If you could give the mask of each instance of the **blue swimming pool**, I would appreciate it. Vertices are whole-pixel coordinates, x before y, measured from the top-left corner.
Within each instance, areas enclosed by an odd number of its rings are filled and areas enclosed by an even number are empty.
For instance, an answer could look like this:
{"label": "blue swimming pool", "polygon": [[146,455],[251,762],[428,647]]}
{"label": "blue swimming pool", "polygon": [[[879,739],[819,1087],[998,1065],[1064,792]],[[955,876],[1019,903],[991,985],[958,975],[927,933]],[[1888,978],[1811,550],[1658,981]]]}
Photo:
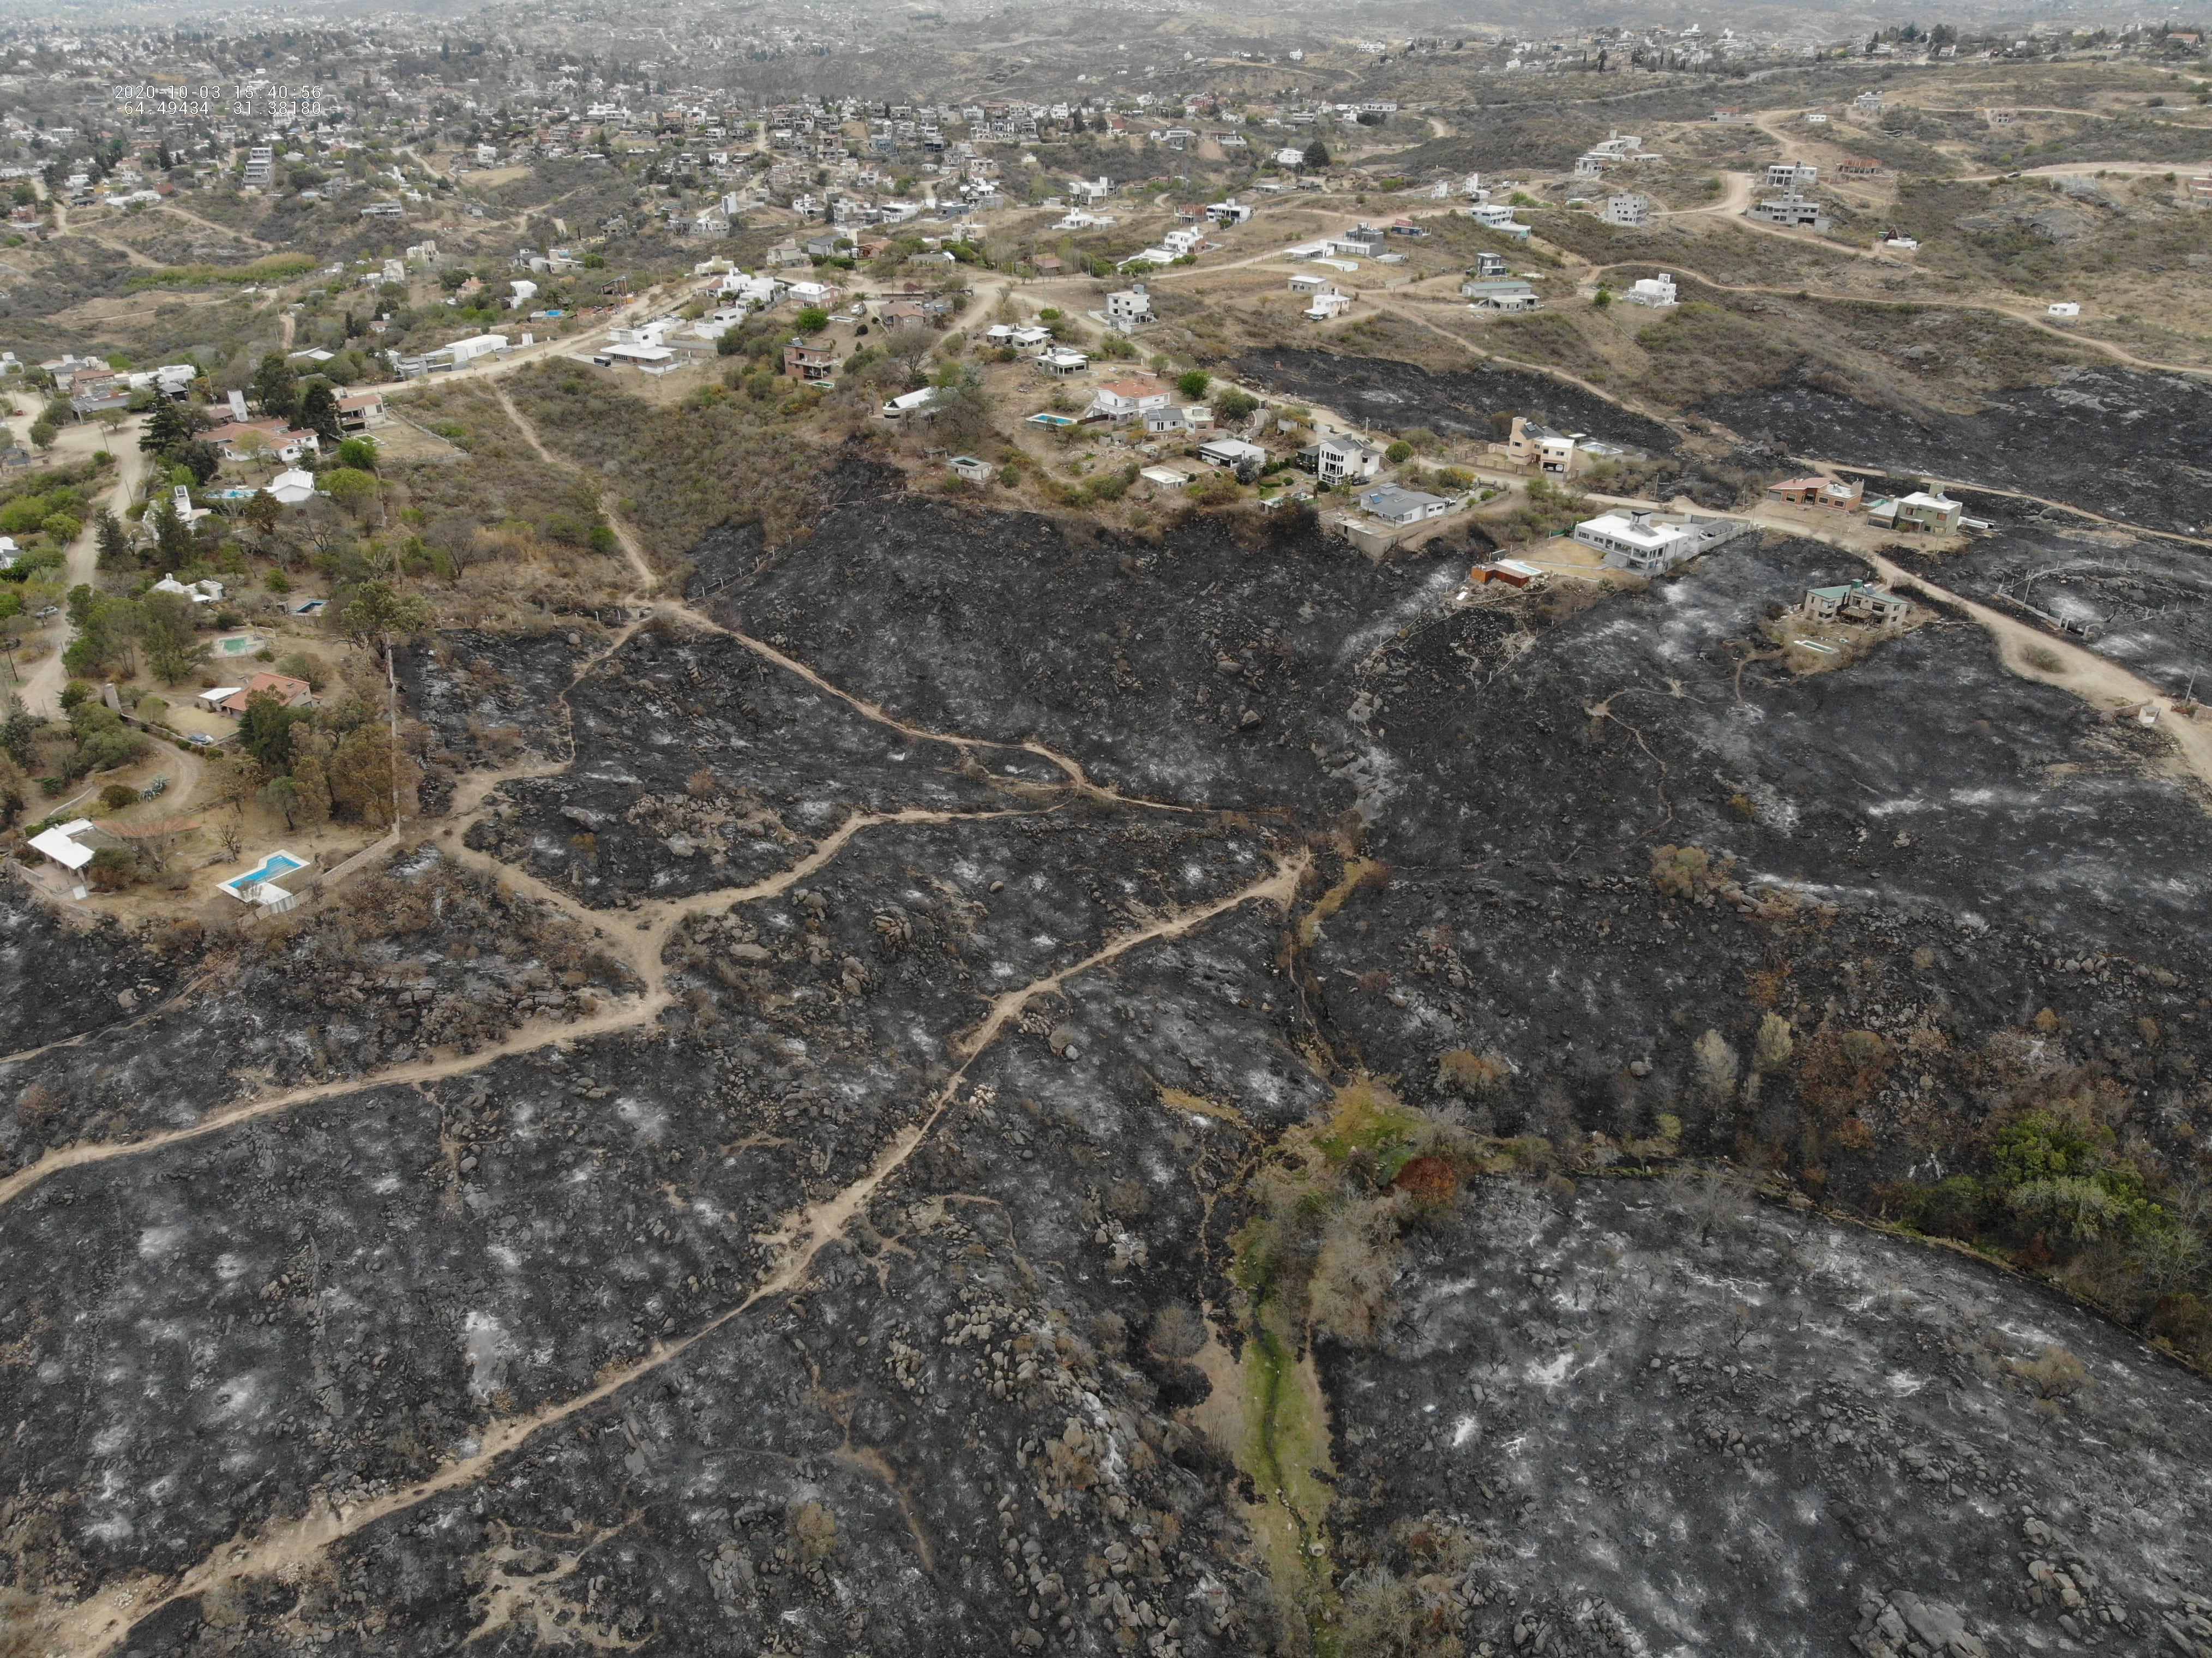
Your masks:
{"label": "blue swimming pool", "polygon": [[244,900],[254,887],[303,867],[305,863],[286,853],[271,853],[257,866],[222,884],[220,889]]}

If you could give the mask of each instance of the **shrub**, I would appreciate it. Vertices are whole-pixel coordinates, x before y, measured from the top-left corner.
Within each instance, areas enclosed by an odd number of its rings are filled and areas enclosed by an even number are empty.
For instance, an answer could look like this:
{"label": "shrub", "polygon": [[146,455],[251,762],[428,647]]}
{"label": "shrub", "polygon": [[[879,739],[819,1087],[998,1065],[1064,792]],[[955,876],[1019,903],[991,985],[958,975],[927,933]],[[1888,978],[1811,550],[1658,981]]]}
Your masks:
{"label": "shrub", "polygon": [[139,790],[127,785],[114,783],[105,786],[100,792],[99,799],[102,806],[109,811],[119,811],[137,803],[139,798]]}
{"label": "shrub", "polygon": [[1739,1069],[1738,1057],[1731,1046],[1717,1029],[1710,1029],[1694,1043],[1693,1054],[1698,1081],[1707,1094],[1717,1102],[1732,1098],[1735,1091]]}
{"label": "shrub", "polygon": [[118,891],[130,885],[137,878],[137,861],[131,853],[114,847],[103,847],[96,850],[85,869],[88,881],[95,890],[105,892]]}
{"label": "shrub", "polygon": [[1392,465],[1402,464],[1412,457],[1414,452],[1412,445],[1401,440],[1391,443],[1384,452],[1384,459]]}
{"label": "shrub", "polygon": [[1471,1096],[1499,1084],[1509,1072],[1504,1061],[1494,1054],[1480,1054],[1463,1048],[1441,1054],[1437,1064],[1437,1088]]}

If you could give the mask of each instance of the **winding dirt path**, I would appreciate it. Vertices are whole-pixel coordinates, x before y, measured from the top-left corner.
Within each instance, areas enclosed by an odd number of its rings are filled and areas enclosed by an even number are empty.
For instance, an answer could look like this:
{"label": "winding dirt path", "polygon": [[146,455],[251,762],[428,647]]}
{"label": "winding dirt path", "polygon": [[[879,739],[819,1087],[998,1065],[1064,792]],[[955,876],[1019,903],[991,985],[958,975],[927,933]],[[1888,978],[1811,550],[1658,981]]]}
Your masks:
{"label": "winding dirt path", "polygon": [[[143,418],[136,418],[100,438],[102,445],[111,445],[117,458],[117,477],[100,507],[121,517],[147,467],[147,459],[137,448],[135,436],[143,425]],[[52,652],[26,671],[18,694],[26,709],[58,716],[60,691],[66,677],[62,656],[76,630],[64,621]],[[92,582],[98,559],[97,513],[85,522],[66,552],[66,579],[70,587]]]}
{"label": "winding dirt path", "polygon": [[1663,264],[1693,278],[1700,284],[1719,292],[1762,294],[1863,306],[1987,312],[2013,319],[2069,343],[2092,348],[2129,365],[2148,371],[2204,376],[2212,374],[2212,368],[2142,358],[2115,344],[2095,337],[2057,327],[2033,313],[1987,299],[1889,299],[1878,296],[1825,292],[1806,288],[1770,284],[1735,284],[1723,282],[1694,270],[1682,261],[1643,258],[1589,264],[1585,269],[1594,275],[1620,269],[1656,267]]}
{"label": "winding dirt path", "polygon": [[[612,491],[600,491],[598,503],[639,580],[642,592],[649,593],[659,586],[659,580],[642,546],[611,507]],[[491,390],[502,410],[524,436],[541,461],[548,465],[574,472],[581,471],[576,465],[555,454],[544,443],[534,423],[523,415],[503,386],[494,380]]]}
{"label": "winding dirt path", "polygon": [[915,739],[946,744],[967,753],[977,749],[1027,752],[1060,769],[1069,786],[1093,799],[1133,808],[1204,815],[1211,807],[1157,801],[1126,794],[1091,780],[1080,762],[1033,738],[1014,741],[984,738],[933,731],[906,722],[874,702],[839,687],[807,665],[736,628],[708,619],[688,606],[670,607],[665,613],[701,630],[730,638],[752,653],[783,668],[873,721]]}
{"label": "winding dirt path", "polygon": [[956,1100],[973,1062],[1030,1000],[1145,944],[1184,934],[1250,902],[1273,902],[1288,912],[1310,859],[1302,853],[1241,890],[1120,937],[1067,969],[997,998],[987,1019],[970,1035],[960,1066],[932,1098],[923,1116],[885,1145],[867,1170],[834,1195],[792,1213],[769,1238],[778,1250],[778,1261],[744,1298],[676,1341],[659,1344],[587,1390],[530,1412],[494,1422],[479,1436],[477,1453],[449,1463],[427,1479],[398,1488],[351,1510],[330,1506],[226,1543],[173,1580],[146,1576],[105,1586],[99,1594],[46,1619],[46,1639],[79,1658],[96,1658],[111,1651],[142,1621],[174,1603],[232,1582],[313,1562],[334,1545],[375,1523],[484,1477],[496,1463],[544,1430],[571,1418],[667,1365],[763,1302],[801,1287],[822,1252],[843,1236],[853,1222],[927,1140]]}
{"label": "winding dirt path", "polygon": [[1029,814],[1017,809],[981,812],[911,809],[894,812],[857,814],[817,843],[805,857],[774,874],[746,885],[643,905],[644,917],[628,928],[607,926],[607,920],[532,874],[456,842],[439,846],[441,855],[477,869],[553,908],[590,932],[608,952],[621,957],[645,987],[640,994],[616,999],[600,1012],[563,1022],[527,1020],[507,1036],[467,1054],[448,1053],[348,1078],[287,1090],[214,1111],[197,1122],[132,1140],[81,1143],[51,1151],[0,1181],[0,1207],[64,1169],[146,1154],[341,1094],[434,1082],[486,1067],[501,1059],[544,1048],[648,1026],[673,999],[660,957],[672,931],[685,914],[714,907],[732,908],[780,895],[827,865],[859,834],[877,825],[981,820]]}

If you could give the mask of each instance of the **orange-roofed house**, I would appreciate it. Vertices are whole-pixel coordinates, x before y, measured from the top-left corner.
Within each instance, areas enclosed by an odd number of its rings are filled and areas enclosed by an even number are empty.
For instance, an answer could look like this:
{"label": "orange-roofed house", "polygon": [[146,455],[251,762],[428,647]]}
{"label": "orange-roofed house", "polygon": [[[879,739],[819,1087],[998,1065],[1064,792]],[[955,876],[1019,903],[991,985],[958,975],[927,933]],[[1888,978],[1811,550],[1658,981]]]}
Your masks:
{"label": "orange-roofed house", "polygon": [[285,708],[312,707],[316,700],[308,682],[272,671],[263,671],[253,673],[244,684],[217,705],[222,711],[236,716],[243,714],[250,700],[259,694],[275,695]]}

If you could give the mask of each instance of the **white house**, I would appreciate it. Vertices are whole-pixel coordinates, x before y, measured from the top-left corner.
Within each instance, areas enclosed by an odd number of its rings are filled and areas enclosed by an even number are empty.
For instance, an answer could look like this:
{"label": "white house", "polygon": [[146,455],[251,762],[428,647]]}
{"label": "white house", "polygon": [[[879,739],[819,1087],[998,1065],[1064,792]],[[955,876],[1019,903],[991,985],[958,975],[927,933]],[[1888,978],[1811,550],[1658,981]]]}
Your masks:
{"label": "white house", "polygon": [[1819,168],[1808,163],[1781,161],[1767,163],[1765,169],[1765,183],[1770,189],[1799,191],[1813,187],[1817,181]]}
{"label": "white house", "polygon": [[95,832],[98,826],[90,819],[78,819],[44,830],[29,839],[29,847],[66,871],[72,882],[72,895],[81,899],[87,895],[82,872],[92,860],[95,849],[82,844],[78,837]]}
{"label": "white house", "polygon": [[1296,463],[1303,469],[1314,473],[1320,481],[1332,484],[1371,478],[1379,471],[1382,460],[1381,450],[1356,439],[1336,436],[1323,438],[1299,451]]}
{"label": "white house", "polygon": [[1232,437],[1219,437],[1201,445],[1197,452],[1200,458],[1215,465],[1234,471],[1247,465],[1255,469],[1265,466],[1268,460],[1267,452],[1261,446]]}
{"label": "white house", "polygon": [[1040,352],[1034,361],[1040,372],[1062,378],[1087,369],[1090,361],[1086,353],[1076,349],[1064,346],[1052,346]]}
{"label": "white house", "polygon": [[1255,210],[1250,205],[1243,203],[1233,197],[1206,205],[1205,211],[1208,218],[1217,224],[1235,225],[1249,222]]}
{"label": "white house", "polygon": [[1511,236],[1526,239],[1531,233],[1531,227],[1517,223],[1513,219],[1513,208],[1510,205],[1484,203],[1468,209],[1469,216],[1485,228]]}
{"label": "white house", "polygon": [[261,489],[263,492],[283,506],[298,505],[310,500],[315,493],[314,478],[312,473],[298,469],[289,469],[281,472]]}
{"label": "white house", "polygon": [[1632,283],[1623,297],[1631,303],[1657,308],[1674,307],[1678,303],[1676,286],[1671,274],[1662,272],[1656,277],[1638,279]]}
{"label": "white house", "polygon": [[2054,320],[2069,320],[2079,319],[2081,312],[2080,302],[2059,301],[2048,304],[2046,315]]}
{"label": "white house", "polygon": [[1604,553],[1606,566],[1647,576],[1662,574],[1679,564],[1752,531],[1755,526],[1743,521],[1635,508],[1618,508],[1575,525],[1572,538]]}
{"label": "white house", "polygon": [[1352,296],[1332,290],[1315,295],[1311,302],[1302,314],[1310,320],[1319,322],[1331,319],[1350,308],[1353,302]]}
{"label": "white house", "polygon": [[223,584],[210,578],[190,583],[180,583],[171,572],[152,586],[150,591],[180,595],[187,598],[195,604],[221,603],[226,595]]}
{"label": "white house", "polygon": [[425,355],[434,357],[442,355],[456,367],[496,352],[503,352],[508,349],[508,340],[506,335],[488,333],[453,342]]}
{"label": "white house", "polygon": [[1288,288],[1293,293],[1309,295],[1332,293],[1336,292],[1333,281],[1328,277],[1311,273],[1297,273],[1288,278]]}
{"label": "white house", "polygon": [[1607,197],[1601,215],[1604,222],[1618,227],[1636,228],[1649,225],[1653,216],[1654,205],[1651,197],[1638,192],[1620,192]]}
{"label": "white house", "polygon": [[1139,282],[1127,289],[1111,292],[1107,296],[1105,319],[1109,325],[1127,332],[1137,325],[1155,320],[1149,294]]}
{"label": "white house", "polygon": [[933,406],[939,397],[939,388],[926,387],[890,399],[882,405],[879,413],[885,420],[897,420],[908,417],[925,418],[934,412]]}
{"label": "white house", "polygon": [[522,309],[535,301],[539,290],[538,283],[526,280],[516,280],[510,282],[511,296],[508,302],[511,309]]}
{"label": "white house", "polygon": [[1169,389],[1150,380],[1132,379],[1106,383],[1096,388],[1090,412],[1117,423],[1139,418],[1152,410],[1167,407],[1171,394]]}

